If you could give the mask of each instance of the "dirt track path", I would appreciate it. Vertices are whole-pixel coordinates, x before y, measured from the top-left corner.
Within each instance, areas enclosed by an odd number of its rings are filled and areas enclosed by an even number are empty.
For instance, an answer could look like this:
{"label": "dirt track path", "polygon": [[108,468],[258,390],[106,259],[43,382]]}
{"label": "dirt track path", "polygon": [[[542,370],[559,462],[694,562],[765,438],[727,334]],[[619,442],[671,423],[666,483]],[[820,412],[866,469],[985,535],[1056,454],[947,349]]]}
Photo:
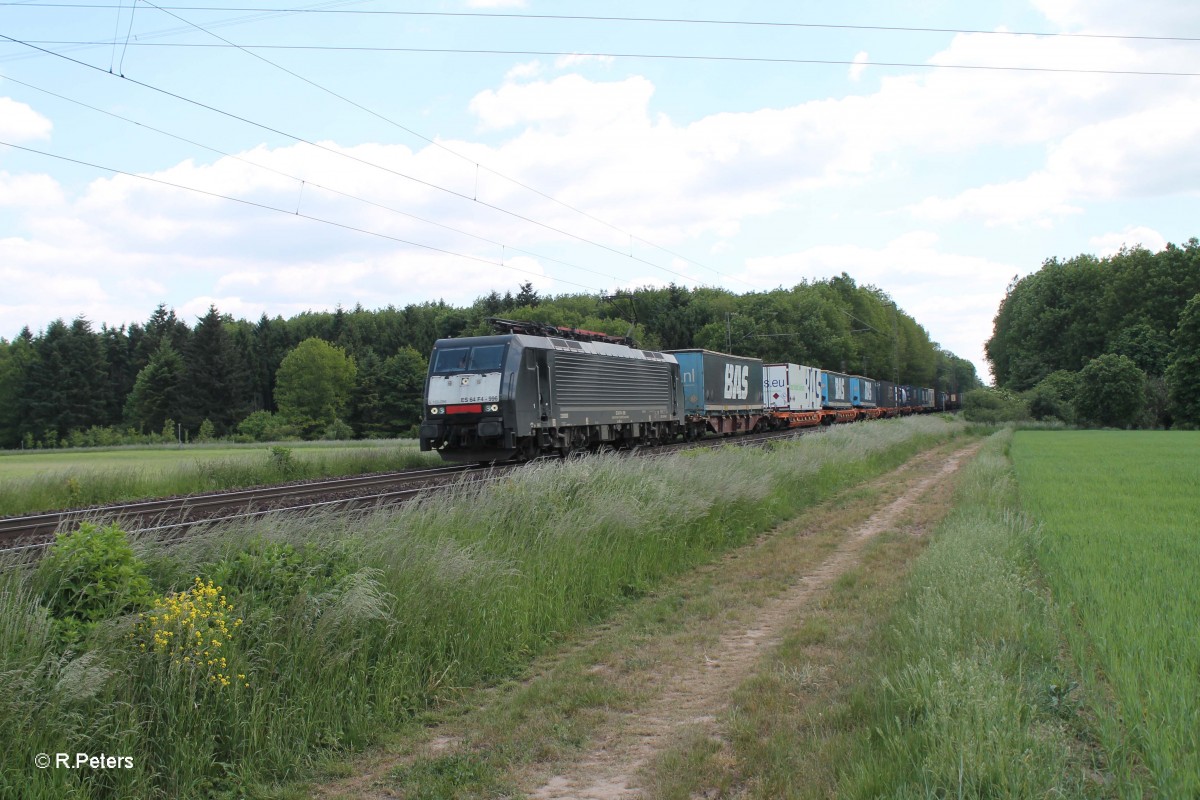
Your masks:
{"label": "dirt track path", "polygon": [[[936,489],[948,496],[951,476],[979,449],[979,442],[947,453],[941,448],[915,457],[885,478],[897,490],[863,523],[850,530],[826,560],[756,612],[752,625],[727,632],[712,646],[681,663],[677,670],[648,679],[649,700],[635,711],[615,713],[589,747],[567,764],[557,763],[525,776],[523,790],[537,800],[619,800],[638,797],[637,773],[682,733],[715,728],[717,715],[726,709],[733,689],[750,676],[757,660],[780,640],[787,629],[794,627],[808,605],[840,576],[856,564],[866,542],[912,514],[915,505]],[[937,522],[917,513],[914,525],[918,531]],[[930,512],[940,518],[940,510]]]}

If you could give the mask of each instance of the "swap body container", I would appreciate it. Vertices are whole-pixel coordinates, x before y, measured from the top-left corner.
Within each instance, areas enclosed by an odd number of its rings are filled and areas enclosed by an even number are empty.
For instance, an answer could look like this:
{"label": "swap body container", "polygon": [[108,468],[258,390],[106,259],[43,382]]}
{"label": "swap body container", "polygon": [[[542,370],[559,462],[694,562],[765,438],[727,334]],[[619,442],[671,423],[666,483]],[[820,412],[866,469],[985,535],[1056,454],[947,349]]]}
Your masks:
{"label": "swap body container", "polygon": [[770,410],[795,412],[820,410],[822,405],[821,394],[821,369],[801,365],[784,363],[764,365],[764,402]]}
{"label": "swap body container", "polygon": [[898,406],[897,397],[897,385],[890,381],[882,380],[878,382],[878,406],[884,408],[894,408]]}
{"label": "swap body container", "polygon": [[830,409],[844,409],[852,407],[849,390],[850,376],[844,374],[825,371],[821,372],[821,389],[822,407]]}
{"label": "swap body container", "polygon": [[878,382],[872,379],[860,376],[849,376],[849,391],[851,403],[854,407],[873,408],[877,406],[878,392]]}
{"label": "swap body container", "polygon": [[756,359],[736,356],[699,349],[664,351],[674,356],[680,367],[684,394],[685,413],[689,415],[709,416],[733,413],[738,414],[762,413],[764,408],[763,391],[763,361]]}

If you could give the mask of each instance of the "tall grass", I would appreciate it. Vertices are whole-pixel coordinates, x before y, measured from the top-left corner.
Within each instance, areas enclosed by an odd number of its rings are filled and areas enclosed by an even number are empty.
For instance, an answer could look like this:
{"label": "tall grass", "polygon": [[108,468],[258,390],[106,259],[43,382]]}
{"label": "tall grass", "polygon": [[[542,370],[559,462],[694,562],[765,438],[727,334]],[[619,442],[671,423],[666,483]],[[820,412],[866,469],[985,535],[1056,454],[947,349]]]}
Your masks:
{"label": "tall grass", "polygon": [[80,467],[50,471],[33,476],[6,480],[0,493],[0,516],[24,514],[152,498],[249,487],[286,481],[399,470],[441,464],[436,454],[421,453],[412,442],[396,442],[381,446],[328,450],[317,447],[278,447],[226,458],[195,459],[189,462],[164,464],[156,457],[162,451],[147,451],[147,459],[139,464],[96,468]]}
{"label": "tall grass", "polygon": [[[542,650],[660,581],[734,546],[832,491],[880,473],[925,446],[958,434],[963,426],[936,418],[912,418],[832,430],[768,449],[726,448],[661,459],[589,458],[579,462],[540,464],[487,485],[463,483],[455,491],[417,503],[367,514],[276,519],[199,536],[169,549],[140,543],[141,558],[158,592],[181,591],[198,576],[220,584],[242,623],[223,651],[233,673],[246,676],[226,687],[204,682],[202,673],[141,649],[137,617],[114,619],[97,631],[82,655],[55,646],[46,609],[21,572],[9,571],[0,589],[0,670],[17,690],[0,698],[0,731],[8,748],[0,775],[0,793],[25,797],[178,797],[239,796],[262,781],[283,781],[305,774],[306,760],[322,750],[354,749],[462,688],[513,674]],[[35,770],[33,754],[61,751],[131,755],[132,770]]]}
{"label": "tall grass", "polygon": [[1070,769],[1072,736],[1067,722],[1052,706],[1051,700],[1065,693],[1069,680],[1057,662],[1058,639],[1051,607],[1038,590],[1029,549],[1036,532],[1027,519],[1014,512],[1015,496],[1011,468],[1003,454],[1012,432],[999,432],[961,475],[953,511],[938,528],[932,543],[912,567],[904,600],[877,641],[875,659],[866,672],[877,684],[851,689],[845,716],[850,734],[837,744],[837,796],[848,798],[898,797],[905,798],[1017,798],[1081,796],[1087,793],[1081,777]]}
{"label": "tall grass", "polygon": [[1115,707],[1101,701],[1094,706],[1105,745],[1115,755],[1124,780],[1163,797],[1200,797],[1200,613],[1200,432],[1078,432],[1017,434],[1012,450],[1024,506],[1045,523],[1045,534],[1038,555],[1057,600],[1067,610],[1069,641],[1096,698],[1115,697]]}

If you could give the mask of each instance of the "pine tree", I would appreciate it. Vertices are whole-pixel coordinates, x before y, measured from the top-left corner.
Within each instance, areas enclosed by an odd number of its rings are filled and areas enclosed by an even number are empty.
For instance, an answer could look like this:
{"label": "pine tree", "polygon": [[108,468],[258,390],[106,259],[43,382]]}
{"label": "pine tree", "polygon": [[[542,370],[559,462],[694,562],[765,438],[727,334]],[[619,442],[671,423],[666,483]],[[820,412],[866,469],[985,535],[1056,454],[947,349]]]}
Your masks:
{"label": "pine tree", "polygon": [[107,367],[99,339],[86,319],[78,318],[68,327],[60,318],[49,324],[44,333],[32,341],[33,356],[26,371],[21,400],[22,433],[28,432],[51,443],[63,438],[70,430],[83,429],[100,423],[104,416],[108,396]]}
{"label": "pine tree", "polygon": [[132,343],[126,333],[124,325],[114,329],[102,324],[100,336],[101,344],[107,366],[107,382],[108,392],[103,419],[97,422],[102,425],[117,425],[122,421],[124,404],[136,381],[137,371],[134,367],[135,354]]}
{"label": "pine tree", "polygon": [[139,372],[157,351],[162,340],[167,339],[175,351],[182,354],[186,352],[191,333],[186,323],[176,317],[174,309],[168,309],[165,304],[159,304],[144,327],[140,328],[140,334],[136,343],[134,366]]}
{"label": "pine tree", "polygon": [[181,411],[181,393],[184,374],[184,361],[171,345],[169,340],[164,338],[160,343],[159,349],[151,358],[149,363],[138,374],[133,389],[130,393],[125,408],[126,418],[144,432],[153,432],[161,430],[168,419],[179,419]]}
{"label": "pine tree", "polygon": [[217,435],[224,435],[249,413],[250,383],[248,370],[226,329],[226,321],[211,305],[206,315],[200,319],[190,339],[185,355],[184,402],[181,417],[186,428],[196,431],[204,419],[211,420]]}
{"label": "pine tree", "polygon": [[14,448],[20,445],[23,432],[21,424],[21,393],[33,355],[30,339],[19,336],[10,343],[0,340],[0,448]]}

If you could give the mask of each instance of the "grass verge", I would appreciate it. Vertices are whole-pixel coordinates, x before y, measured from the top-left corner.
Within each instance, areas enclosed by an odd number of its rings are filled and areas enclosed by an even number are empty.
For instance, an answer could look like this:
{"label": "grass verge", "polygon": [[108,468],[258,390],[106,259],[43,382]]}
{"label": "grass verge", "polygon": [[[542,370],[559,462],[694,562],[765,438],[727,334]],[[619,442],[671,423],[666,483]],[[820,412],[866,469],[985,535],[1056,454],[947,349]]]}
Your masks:
{"label": "grass verge", "polygon": [[653,774],[659,797],[685,797],[700,791],[757,798],[935,798],[968,797],[1008,798],[1109,796],[1112,792],[1087,736],[1067,661],[1061,655],[1056,612],[1039,589],[1030,550],[1036,530],[1015,511],[1015,486],[1005,452],[1011,433],[1000,433],[960,475],[952,510],[929,540],[906,533],[884,533],[868,545],[862,567],[839,578],[819,612],[805,619],[736,694],[734,709],[725,717],[723,738],[686,742],[659,762]]}
{"label": "grass verge", "polygon": [[414,440],[391,440],[349,443],[296,443],[283,446],[191,446],[183,450],[170,447],[24,453],[0,456],[0,516],[28,514],[52,510],[78,508],[143,499],[249,487],[296,480],[371,473],[440,465],[442,460],[434,454],[420,452]]}
{"label": "grass verge", "polygon": [[[270,784],[302,776],[328,753],[358,748],[467,688],[515,674],[538,653],[673,575],[712,558],[836,490],[880,473],[922,448],[961,432],[961,425],[934,418],[914,418],[832,430],[768,450],[727,448],[660,460],[590,459],[577,463],[543,465],[482,488],[465,484],[456,493],[369,516],[327,516],[280,520],[191,540],[166,551],[146,544],[123,568],[144,573],[160,602],[140,612],[94,620],[82,637],[64,642],[54,600],[70,593],[68,575],[10,570],[0,580],[0,667],[12,690],[0,698],[0,738],[8,747],[0,777],[0,794],[24,797],[214,797],[271,794]],[[129,755],[131,768],[105,771],[34,768],[38,753],[79,752]],[[216,583],[233,608],[210,606],[202,623],[171,609],[201,606],[199,596],[183,597],[198,577]],[[220,629],[221,665],[158,641],[166,629],[185,641]],[[485,766],[470,760],[427,766],[431,776],[489,779]],[[603,698],[581,683],[580,708]]]}

